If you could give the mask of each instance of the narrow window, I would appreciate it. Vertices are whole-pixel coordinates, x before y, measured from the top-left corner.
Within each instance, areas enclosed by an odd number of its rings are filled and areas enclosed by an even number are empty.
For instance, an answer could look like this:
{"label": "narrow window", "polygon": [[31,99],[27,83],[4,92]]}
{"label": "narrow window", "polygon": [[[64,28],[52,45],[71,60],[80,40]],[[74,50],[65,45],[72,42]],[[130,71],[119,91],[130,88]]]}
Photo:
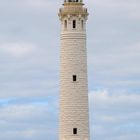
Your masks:
{"label": "narrow window", "polygon": [[73,81],[77,81],[77,76],[75,75],[73,75]]}
{"label": "narrow window", "polygon": [[76,28],[76,20],[73,20],[73,28]]}
{"label": "narrow window", "polygon": [[66,21],[65,19],[64,24],[65,29],[67,29],[67,19]]}
{"label": "narrow window", "polygon": [[81,24],[81,28],[84,29],[84,21],[82,19]]}
{"label": "narrow window", "polygon": [[77,133],[77,128],[73,128],[73,134],[76,135]]}

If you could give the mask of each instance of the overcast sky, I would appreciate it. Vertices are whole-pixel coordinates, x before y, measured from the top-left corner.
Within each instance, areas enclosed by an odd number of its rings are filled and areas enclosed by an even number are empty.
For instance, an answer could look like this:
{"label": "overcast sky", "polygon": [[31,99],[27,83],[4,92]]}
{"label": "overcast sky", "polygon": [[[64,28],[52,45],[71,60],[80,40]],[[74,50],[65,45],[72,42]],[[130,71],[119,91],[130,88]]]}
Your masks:
{"label": "overcast sky", "polygon": [[[59,68],[60,34],[60,22],[58,16],[58,10],[63,2],[63,0],[0,0],[0,140],[58,140],[58,126],[59,92]],[[89,12],[89,19],[87,23],[87,34],[88,64],[89,88],[90,124],[91,136],[91,140],[136,140],[140,139],[140,0],[85,0],[84,2]]]}

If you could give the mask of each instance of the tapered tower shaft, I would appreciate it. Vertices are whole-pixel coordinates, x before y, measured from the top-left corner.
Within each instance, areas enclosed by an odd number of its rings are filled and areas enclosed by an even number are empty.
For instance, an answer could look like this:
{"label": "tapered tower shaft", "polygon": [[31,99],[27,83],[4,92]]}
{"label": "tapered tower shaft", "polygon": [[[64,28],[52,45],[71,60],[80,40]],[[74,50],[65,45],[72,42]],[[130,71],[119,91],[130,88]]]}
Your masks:
{"label": "tapered tower shaft", "polygon": [[88,99],[87,68],[86,35],[86,22],[88,14],[86,7],[85,9],[81,0],[65,0],[63,6],[64,7],[60,9],[59,14],[60,19],[61,23],[61,49],[60,56],[61,54],[60,67],[60,119],[59,128],[60,140],[89,140],[89,122]]}

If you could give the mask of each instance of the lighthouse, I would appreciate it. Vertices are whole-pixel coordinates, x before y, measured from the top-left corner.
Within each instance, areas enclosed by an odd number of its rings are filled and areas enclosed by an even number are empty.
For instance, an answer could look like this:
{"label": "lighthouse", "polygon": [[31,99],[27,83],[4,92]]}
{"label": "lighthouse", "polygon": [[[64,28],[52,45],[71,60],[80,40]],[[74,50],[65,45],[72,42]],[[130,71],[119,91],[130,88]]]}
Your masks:
{"label": "lighthouse", "polygon": [[86,23],[88,14],[87,9],[88,8],[85,8],[82,0],[65,0],[63,5],[61,9],[60,7],[59,13],[59,17],[61,22],[61,37],[60,60],[60,101],[59,134],[59,140],[89,140],[89,119],[88,96],[88,91],[87,68],[87,62],[86,39]]}

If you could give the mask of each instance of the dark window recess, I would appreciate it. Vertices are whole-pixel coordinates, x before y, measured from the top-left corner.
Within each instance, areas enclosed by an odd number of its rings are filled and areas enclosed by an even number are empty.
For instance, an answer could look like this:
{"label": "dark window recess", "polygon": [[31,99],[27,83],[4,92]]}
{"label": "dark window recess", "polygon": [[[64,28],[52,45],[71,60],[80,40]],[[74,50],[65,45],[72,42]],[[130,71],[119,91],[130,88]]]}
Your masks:
{"label": "dark window recess", "polygon": [[84,27],[84,21],[82,19],[81,24],[82,30]]}
{"label": "dark window recess", "polygon": [[76,28],[76,20],[73,20],[73,28]]}
{"label": "dark window recess", "polygon": [[73,133],[74,135],[77,134],[77,128],[73,128]]}
{"label": "dark window recess", "polygon": [[77,81],[77,76],[75,75],[73,75],[73,81]]}
{"label": "dark window recess", "polygon": [[65,30],[67,27],[67,20],[65,20],[64,22]]}

